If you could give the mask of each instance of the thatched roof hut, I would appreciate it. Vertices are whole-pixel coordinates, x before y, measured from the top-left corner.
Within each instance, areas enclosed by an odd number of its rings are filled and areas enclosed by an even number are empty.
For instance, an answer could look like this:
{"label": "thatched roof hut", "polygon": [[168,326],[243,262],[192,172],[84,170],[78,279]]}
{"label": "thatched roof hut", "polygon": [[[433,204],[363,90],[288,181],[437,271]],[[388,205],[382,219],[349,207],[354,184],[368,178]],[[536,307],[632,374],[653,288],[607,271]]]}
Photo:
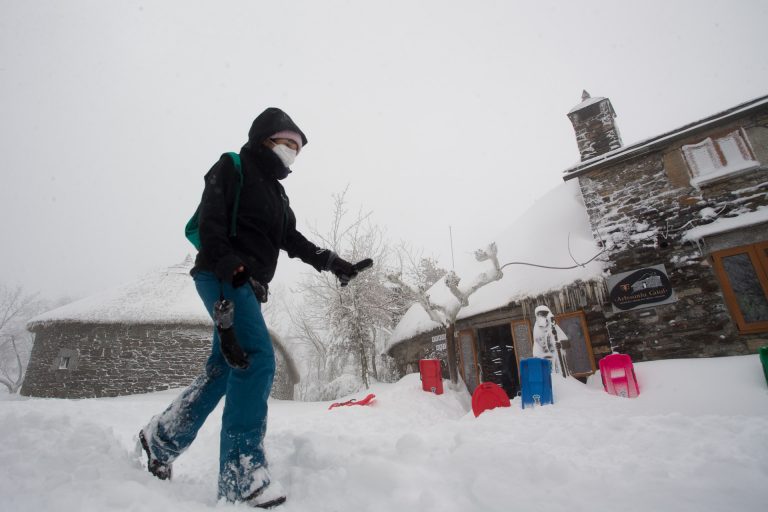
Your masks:
{"label": "thatched roof hut", "polygon": [[[134,282],[93,295],[35,317],[26,326],[35,335],[35,341],[21,393],[28,396],[75,398],[114,396],[149,392],[188,385],[202,370],[209,353],[212,323],[199,298],[189,273],[192,265],[191,257],[180,264],[147,275]],[[272,396],[283,399],[293,399],[293,386],[299,381],[299,374],[289,354],[278,337],[271,333],[278,365]]]}

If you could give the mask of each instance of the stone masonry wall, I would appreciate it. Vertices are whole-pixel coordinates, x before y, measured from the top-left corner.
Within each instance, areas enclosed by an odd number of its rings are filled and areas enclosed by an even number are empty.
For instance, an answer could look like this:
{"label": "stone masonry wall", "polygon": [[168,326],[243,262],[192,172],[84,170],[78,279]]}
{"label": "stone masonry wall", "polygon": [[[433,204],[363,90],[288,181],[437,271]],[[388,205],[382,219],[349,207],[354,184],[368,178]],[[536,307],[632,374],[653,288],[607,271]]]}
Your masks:
{"label": "stone masonry wall", "polygon": [[[80,398],[107,397],[150,392],[186,386],[203,371],[210,352],[211,326],[170,325],[166,326],[148,325],[100,325],[72,323],[57,323],[36,329],[35,341],[21,393],[26,396],[61,398]],[[283,355],[276,350],[278,371],[271,395],[286,399],[293,399],[293,385],[286,376],[287,370]],[[69,357],[68,369],[60,369],[61,357]]]}
{"label": "stone masonry wall", "polygon": [[[106,397],[148,392],[186,386],[202,371],[209,352],[211,330],[209,326],[192,327],[188,326],[139,326],[64,324],[60,323],[38,329],[29,365],[21,393],[28,396],[72,398]],[[69,368],[59,369],[61,355],[70,357]]]}
{"label": "stone masonry wall", "polygon": [[[434,330],[417,336],[405,342],[394,346],[389,353],[394,359],[395,366],[400,377],[409,373],[415,373],[419,371],[419,359],[438,358],[434,345],[432,341],[432,337],[446,333],[444,328],[438,328]],[[447,372],[444,376],[447,378]]]}
{"label": "stone masonry wall", "polygon": [[615,123],[613,110],[609,101],[606,99],[588,106],[569,115],[573,125],[577,143],[582,161],[621,147],[622,143],[618,128]]}
{"label": "stone masonry wall", "polygon": [[[609,303],[604,305],[607,329],[616,349],[629,354],[636,360],[651,360],[663,358],[717,356],[754,353],[757,347],[766,344],[766,334],[752,335],[739,334],[727,308],[709,258],[706,244],[683,242],[682,237],[689,228],[714,220],[708,212],[717,212],[719,218],[733,216],[768,205],[768,178],[765,165],[768,160],[768,113],[764,112],[672,143],[668,147],[626,161],[595,168],[579,178],[582,194],[589,214],[594,236],[608,248],[611,273],[618,273],[658,264],[664,264],[678,301],[672,304],[614,314]],[[682,145],[698,142],[711,134],[715,136],[740,127],[744,127],[757,157],[764,165],[760,169],[700,188],[690,186],[690,176],[680,150]]]}

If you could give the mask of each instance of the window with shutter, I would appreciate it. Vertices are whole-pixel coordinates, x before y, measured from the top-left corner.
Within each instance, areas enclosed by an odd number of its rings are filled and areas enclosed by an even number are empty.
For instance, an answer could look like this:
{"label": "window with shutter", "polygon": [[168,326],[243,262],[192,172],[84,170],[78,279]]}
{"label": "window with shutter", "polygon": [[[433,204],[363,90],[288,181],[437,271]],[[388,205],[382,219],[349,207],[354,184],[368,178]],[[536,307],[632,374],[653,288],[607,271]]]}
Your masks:
{"label": "window with shutter", "polygon": [[743,130],[739,129],[718,137],[709,137],[696,144],[682,146],[681,150],[692,176],[691,183],[697,186],[720,180],[738,174],[759,168],[760,164],[756,160]]}

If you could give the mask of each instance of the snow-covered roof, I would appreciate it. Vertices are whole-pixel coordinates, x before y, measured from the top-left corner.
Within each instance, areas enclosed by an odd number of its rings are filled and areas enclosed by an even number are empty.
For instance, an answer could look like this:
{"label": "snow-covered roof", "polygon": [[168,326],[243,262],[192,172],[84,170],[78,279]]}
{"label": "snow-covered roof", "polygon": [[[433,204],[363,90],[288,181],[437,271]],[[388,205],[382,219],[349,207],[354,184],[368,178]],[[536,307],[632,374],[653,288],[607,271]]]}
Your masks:
{"label": "snow-covered roof", "polygon": [[[703,129],[715,124],[725,122],[732,118],[736,117],[754,109],[762,107],[768,104],[768,95],[766,95],[749,101],[708,117],[654,137],[649,138],[630,145],[621,147],[578,163],[564,171],[564,179],[569,180],[576,177],[590,169],[606,163],[620,160],[652,151],[655,147],[666,144],[677,138],[687,136],[698,130]],[[578,106],[573,109],[583,108],[583,106]]]}
{"label": "snow-covered roof", "polygon": [[42,314],[32,319],[27,325],[30,330],[43,325],[54,323],[131,324],[207,324],[212,322],[197,293],[189,272],[192,266],[192,260],[189,256],[184,262],[162,270],[152,272],[135,281],[82,299]]}
{"label": "snow-covered roof", "polygon": [[[513,261],[560,267],[576,266],[568,250],[579,263],[589,260],[600,251],[592,236],[587,214],[577,181],[569,181],[559,185],[537,200],[535,204],[495,239],[498,249],[498,256],[501,266]],[[503,307],[514,301],[559,289],[578,280],[589,280],[601,277],[603,273],[603,263],[597,260],[568,270],[555,270],[522,265],[511,265],[503,269],[504,277],[500,280],[484,286],[469,298],[469,305],[460,311],[458,318],[465,318]],[[414,304],[399,322],[390,338],[387,349],[418,334],[424,333],[441,326],[429,318],[427,314],[419,304]],[[480,263],[469,257],[457,263],[456,272],[462,279],[459,288],[463,290],[469,287],[477,276],[491,268],[492,264],[488,261]],[[445,284],[441,279],[428,292],[432,302],[447,305],[458,303]]]}

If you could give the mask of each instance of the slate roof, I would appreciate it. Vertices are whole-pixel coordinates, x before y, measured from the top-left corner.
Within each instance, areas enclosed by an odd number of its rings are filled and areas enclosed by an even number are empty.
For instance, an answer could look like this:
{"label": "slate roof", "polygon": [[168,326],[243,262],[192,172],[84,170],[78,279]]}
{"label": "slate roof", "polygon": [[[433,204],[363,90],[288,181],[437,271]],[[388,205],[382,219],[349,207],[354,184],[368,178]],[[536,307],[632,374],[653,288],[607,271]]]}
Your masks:
{"label": "slate roof", "polygon": [[699,130],[705,129],[711,126],[726,122],[733,118],[739,117],[750,111],[755,110],[768,104],[768,95],[766,95],[746,102],[705,118],[688,124],[671,131],[613,150],[578,163],[564,171],[564,180],[569,180],[579,176],[596,167],[649,153],[659,148],[669,144],[676,139],[685,137]]}

